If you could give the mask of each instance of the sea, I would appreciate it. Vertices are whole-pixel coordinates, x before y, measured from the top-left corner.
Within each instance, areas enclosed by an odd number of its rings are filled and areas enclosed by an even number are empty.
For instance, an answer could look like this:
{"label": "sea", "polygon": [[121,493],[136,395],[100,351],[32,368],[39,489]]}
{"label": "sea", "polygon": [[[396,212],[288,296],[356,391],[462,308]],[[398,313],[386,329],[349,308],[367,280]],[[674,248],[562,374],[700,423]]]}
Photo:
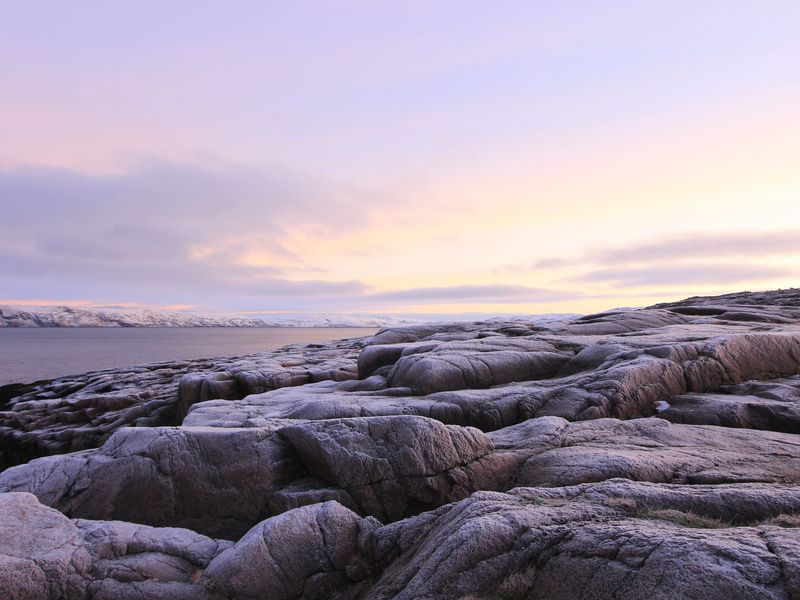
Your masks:
{"label": "sea", "polygon": [[291,344],[311,343],[373,335],[379,330],[370,328],[301,328],[297,327],[253,328],[224,328],[220,327],[174,328],[0,328],[0,385],[15,383],[30,383],[41,380],[105,369],[172,360],[242,355],[272,350]]}

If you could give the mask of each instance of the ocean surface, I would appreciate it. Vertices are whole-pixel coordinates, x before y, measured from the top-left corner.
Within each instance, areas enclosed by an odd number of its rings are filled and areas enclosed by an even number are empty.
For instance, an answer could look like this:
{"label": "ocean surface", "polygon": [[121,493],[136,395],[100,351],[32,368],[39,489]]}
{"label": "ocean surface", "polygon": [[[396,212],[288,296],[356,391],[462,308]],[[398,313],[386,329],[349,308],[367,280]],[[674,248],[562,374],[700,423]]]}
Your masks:
{"label": "ocean surface", "polygon": [[26,383],[97,370],[178,359],[241,355],[276,349],[289,344],[308,343],[373,335],[378,329],[354,328],[0,328],[0,385],[12,383]]}

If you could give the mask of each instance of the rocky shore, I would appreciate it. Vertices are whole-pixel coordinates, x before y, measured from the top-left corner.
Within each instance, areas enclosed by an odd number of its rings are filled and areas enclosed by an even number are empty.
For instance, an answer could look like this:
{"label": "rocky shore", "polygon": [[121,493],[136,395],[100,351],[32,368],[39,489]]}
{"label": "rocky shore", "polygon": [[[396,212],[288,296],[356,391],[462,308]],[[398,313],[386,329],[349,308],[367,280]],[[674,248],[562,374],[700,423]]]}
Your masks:
{"label": "rocky shore", "polygon": [[680,302],[540,323],[490,321],[390,328],[372,337],[284,349],[253,356],[140,366],[0,389],[0,591],[7,598],[94,599],[390,599],[659,599],[800,598],[800,289],[688,299]]}

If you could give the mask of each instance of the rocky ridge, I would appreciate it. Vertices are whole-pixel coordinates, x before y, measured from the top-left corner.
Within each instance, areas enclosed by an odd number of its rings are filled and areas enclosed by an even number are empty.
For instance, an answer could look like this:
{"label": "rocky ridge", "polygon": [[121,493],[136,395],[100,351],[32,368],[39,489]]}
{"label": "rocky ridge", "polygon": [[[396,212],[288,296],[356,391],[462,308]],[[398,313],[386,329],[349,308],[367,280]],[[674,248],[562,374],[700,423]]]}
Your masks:
{"label": "rocky ridge", "polygon": [[[93,388],[61,381],[5,391],[6,410],[0,415],[7,468],[0,477],[0,591],[14,598],[566,598],[800,598],[800,337],[800,290],[784,290],[680,302],[543,323],[508,321],[430,325],[386,329],[372,337],[230,359],[102,375]],[[122,419],[119,412],[148,405],[145,395],[121,408],[107,398],[159,393],[165,404],[135,419]]]}

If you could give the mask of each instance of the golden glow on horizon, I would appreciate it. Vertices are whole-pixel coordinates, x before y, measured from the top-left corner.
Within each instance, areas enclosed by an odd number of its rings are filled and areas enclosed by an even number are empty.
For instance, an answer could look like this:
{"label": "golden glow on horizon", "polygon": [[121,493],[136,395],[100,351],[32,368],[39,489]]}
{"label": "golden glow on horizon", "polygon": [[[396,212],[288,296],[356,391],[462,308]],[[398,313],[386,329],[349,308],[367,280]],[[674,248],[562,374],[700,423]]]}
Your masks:
{"label": "golden glow on horizon", "polygon": [[[648,148],[627,145],[585,163],[579,177],[574,175],[572,163],[565,158],[548,172],[486,176],[465,181],[445,180],[403,205],[385,207],[385,223],[335,238],[321,238],[298,230],[281,242],[320,270],[328,280],[345,280],[356,275],[376,293],[407,288],[502,284],[552,289],[576,289],[570,278],[603,266],[572,264],[567,267],[530,268],[537,259],[578,257],[595,249],[622,247],[689,232],[720,233],[731,231],[765,232],[800,224],[800,175],[795,158],[800,155],[800,122],[791,114],[781,123],[772,122],[769,127],[746,121],[728,123],[726,131],[665,133]],[[748,288],[790,287],[798,283],[797,275],[769,277],[756,282],[657,284],[626,286],[587,281],[578,286],[582,292],[599,297],[530,304],[464,303],[452,304],[412,303],[393,307],[394,312],[516,311],[593,311],[622,303],[638,305],[695,294],[718,293]],[[687,264],[735,266],[749,257],[707,257],[702,254],[673,261],[674,266]],[[757,266],[795,268],[797,255],[756,257]],[[459,212],[436,197],[465,198]],[[646,267],[650,262],[632,260],[627,266]],[[252,265],[270,264],[271,257],[264,257]]]}
{"label": "golden glow on horizon", "polygon": [[13,11],[36,35],[0,36],[7,55],[25,57],[6,70],[7,93],[0,95],[0,184],[16,210],[3,212],[0,280],[9,282],[2,295],[34,298],[14,304],[143,307],[146,300],[179,310],[191,308],[265,311],[303,302],[301,313],[320,301],[320,312],[591,312],[621,305],[640,305],[692,295],[800,285],[800,240],[800,167],[800,79],[796,76],[798,3],[781,2],[767,11],[750,3],[718,4],[687,15],[684,6],[521,3],[505,12],[459,7],[459,27],[451,26],[455,3],[429,7],[381,5],[352,14],[338,6],[290,5],[275,15],[271,4],[255,4],[216,23],[199,11],[188,29],[182,11],[160,10],[161,28],[149,27],[149,10],[126,11],[114,4],[84,11],[55,6],[44,13],[19,2]]}

